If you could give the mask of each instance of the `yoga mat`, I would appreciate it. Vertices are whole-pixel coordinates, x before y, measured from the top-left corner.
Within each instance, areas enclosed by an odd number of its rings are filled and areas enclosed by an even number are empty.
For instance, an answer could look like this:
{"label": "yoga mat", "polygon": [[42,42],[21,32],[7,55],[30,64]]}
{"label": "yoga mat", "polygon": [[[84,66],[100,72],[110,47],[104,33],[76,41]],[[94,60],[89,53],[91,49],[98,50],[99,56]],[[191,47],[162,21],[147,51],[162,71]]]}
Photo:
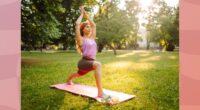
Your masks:
{"label": "yoga mat", "polygon": [[104,93],[107,95],[111,96],[112,100],[111,102],[105,102],[105,100],[102,100],[102,98],[97,97],[97,87],[93,86],[86,85],[76,84],[69,85],[65,83],[61,83],[63,84],[58,84],[52,85],[49,87],[55,88],[57,89],[66,91],[72,93],[79,95],[80,95],[92,98],[98,101],[98,102],[110,104],[115,104],[123,102],[131,99],[135,97],[135,95],[126,94],[121,92],[114,91],[106,89],[103,89]]}

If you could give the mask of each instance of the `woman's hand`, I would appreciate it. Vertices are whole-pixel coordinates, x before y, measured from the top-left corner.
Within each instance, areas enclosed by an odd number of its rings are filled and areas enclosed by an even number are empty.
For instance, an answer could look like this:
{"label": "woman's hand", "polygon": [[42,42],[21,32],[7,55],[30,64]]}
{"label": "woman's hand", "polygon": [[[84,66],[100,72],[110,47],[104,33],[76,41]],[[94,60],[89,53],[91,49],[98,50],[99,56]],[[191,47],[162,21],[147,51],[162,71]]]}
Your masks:
{"label": "woman's hand", "polygon": [[80,6],[80,11],[83,16],[85,12],[84,7],[85,6]]}
{"label": "woman's hand", "polygon": [[84,6],[80,6],[81,15],[82,13],[83,15],[87,20],[89,17],[89,16],[87,12],[86,10],[85,12]]}
{"label": "woman's hand", "polygon": [[90,19],[89,15],[85,10],[84,12],[84,17],[89,20]]}
{"label": "woman's hand", "polygon": [[79,7],[81,8],[81,12],[83,12],[83,16],[88,20],[92,28],[92,35],[95,40],[96,37],[96,25],[90,18],[89,13],[88,15],[87,10],[86,12],[83,6]]}

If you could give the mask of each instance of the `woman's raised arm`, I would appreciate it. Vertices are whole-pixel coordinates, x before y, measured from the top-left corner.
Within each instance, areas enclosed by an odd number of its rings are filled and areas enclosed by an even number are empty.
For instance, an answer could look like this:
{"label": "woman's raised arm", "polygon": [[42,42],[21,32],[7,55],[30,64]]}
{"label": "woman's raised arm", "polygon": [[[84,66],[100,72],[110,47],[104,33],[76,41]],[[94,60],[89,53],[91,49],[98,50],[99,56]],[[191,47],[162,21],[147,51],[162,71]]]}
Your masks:
{"label": "woman's raised arm", "polygon": [[76,22],[75,29],[75,38],[79,46],[80,45],[81,47],[82,43],[82,37],[80,31],[80,25],[84,14],[84,10],[82,6],[80,10],[81,10],[81,13]]}
{"label": "woman's raised arm", "polygon": [[84,12],[84,16],[89,22],[92,28],[92,36],[95,40],[96,36],[96,23],[95,25],[94,21],[91,20],[88,13],[85,11]]}

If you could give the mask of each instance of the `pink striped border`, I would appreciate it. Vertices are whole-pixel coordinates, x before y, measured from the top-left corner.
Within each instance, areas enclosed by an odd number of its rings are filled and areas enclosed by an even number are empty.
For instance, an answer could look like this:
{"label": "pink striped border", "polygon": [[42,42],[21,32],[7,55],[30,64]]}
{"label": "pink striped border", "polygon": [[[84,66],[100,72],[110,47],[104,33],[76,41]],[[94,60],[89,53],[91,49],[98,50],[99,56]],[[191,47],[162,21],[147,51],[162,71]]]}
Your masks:
{"label": "pink striped border", "polygon": [[20,48],[20,4],[21,4],[19,0],[1,0],[0,5],[0,89],[0,110],[19,110],[20,108],[20,67],[20,61],[21,57]]}
{"label": "pink striped border", "polygon": [[200,35],[200,21],[199,23],[200,18],[200,14],[198,14],[200,9],[200,1],[198,0],[180,0],[180,78],[179,76],[180,82],[180,109],[183,110],[200,110],[200,85],[199,87],[200,81],[200,67],[199,69],[200,61],[200,51],[199,47]]}

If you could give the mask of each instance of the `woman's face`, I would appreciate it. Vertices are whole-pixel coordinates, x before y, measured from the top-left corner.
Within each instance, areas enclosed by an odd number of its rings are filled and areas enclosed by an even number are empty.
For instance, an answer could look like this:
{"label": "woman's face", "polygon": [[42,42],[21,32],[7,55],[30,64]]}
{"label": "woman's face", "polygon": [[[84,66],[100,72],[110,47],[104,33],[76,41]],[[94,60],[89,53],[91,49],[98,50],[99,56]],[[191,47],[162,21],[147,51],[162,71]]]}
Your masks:
{"label": "woman's face", "polygon": [[84,27],[83,31],[85,35],[86,35],[90,34],[91,30],[91,26],[88,24]]}

